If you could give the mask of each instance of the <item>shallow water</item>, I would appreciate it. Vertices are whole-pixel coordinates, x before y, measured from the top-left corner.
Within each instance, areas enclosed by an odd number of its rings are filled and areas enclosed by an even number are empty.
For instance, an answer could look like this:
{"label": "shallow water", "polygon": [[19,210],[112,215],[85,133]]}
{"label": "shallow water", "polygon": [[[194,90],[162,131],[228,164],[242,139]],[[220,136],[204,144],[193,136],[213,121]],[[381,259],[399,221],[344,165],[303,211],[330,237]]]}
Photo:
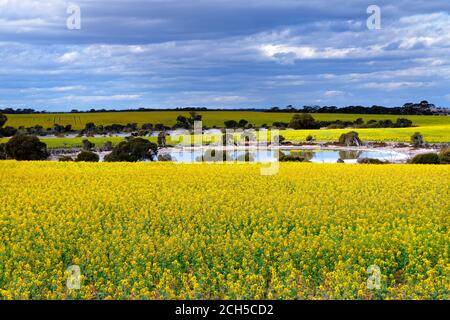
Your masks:
{"label": "shallow water", "polygon": [[[351,150],[347,151],[335,150],[282,150],[281,152],[286,155],[294,155],[299,156],[313,163],[336,163],[341,158],[344,162],[353,163],[362,158],[372,158],[390,162],[407,160],[408,156],[399,152],[391,151],[369,151]],[[277,151],[273,150],[254,150],[250,151],[238,150],[233,151],[227,151],[226,159],[233,161],[246,161],[264,163],[268,163],[277,161]],[[211,151],[199,150],[172,150],[174,151],[163,152],[159,154],[164,155],[171,155],[172,161],[182,163],[201,162],[203,157],[212,161],[220,161],[225,157],[219,153],[211,155]]]}

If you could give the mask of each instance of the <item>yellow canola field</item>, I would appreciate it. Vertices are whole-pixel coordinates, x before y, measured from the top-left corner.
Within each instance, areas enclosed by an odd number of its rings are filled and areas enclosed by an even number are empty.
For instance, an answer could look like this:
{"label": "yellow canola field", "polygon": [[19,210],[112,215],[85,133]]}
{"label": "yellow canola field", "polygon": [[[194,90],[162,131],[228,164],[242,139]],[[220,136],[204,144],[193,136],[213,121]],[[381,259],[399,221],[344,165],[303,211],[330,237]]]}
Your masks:
{"label": "yellow canola field", "polygon": [[[95,163],[22,162],[4,161],[0,163],[0,299],[253,299],[449,299],[450,285],[449,245],[450,203],[450,166],[390,165],[322,165],[302,163],[282,163],[278,175],[260,176],[260,165],[251,164]],[[81,290],[67,289],[67,267],[78,264],[81,271]],[[368,289],[368,270],[373,264],[381,270],[380,289]]]}

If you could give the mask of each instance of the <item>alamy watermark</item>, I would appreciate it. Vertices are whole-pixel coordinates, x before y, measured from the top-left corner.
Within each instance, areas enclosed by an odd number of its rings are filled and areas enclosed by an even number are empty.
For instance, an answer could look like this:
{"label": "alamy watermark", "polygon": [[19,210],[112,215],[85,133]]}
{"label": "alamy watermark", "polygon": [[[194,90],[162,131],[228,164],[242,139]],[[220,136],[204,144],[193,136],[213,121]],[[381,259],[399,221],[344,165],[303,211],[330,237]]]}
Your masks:
{"label": "alamy watermark", "polygon": [[81,28],[81,9],[79,5],[71,3],[69,3],[69,4],[66,11],[69,16],[68,17],[66,21],[66,23],[67,29],[72,30],[80,30]]}
{"label": "alamy watermark", "polygon": [[380,290],[381,288],[381,269],[376,265],[371,265],[366,271],[366,272],[369,276],[367,280],[367,288],[371,290]]}
{"label": "alamy watermark", "polygon": [[377,5],[370,5],[367,9],[367,14],[369,14],[369,16],[366,23],[368,29],[371,30],[380,30],[381,28],[381,8]]}
{"label": "alamy watermark", "polygon": [[81,270],[80,266],[76,265],[72,265],[67,268],[66,273],[68,273],[68,277],[66,283],[66,285],[67,289],[72,290],[80,290],[81,288]]}

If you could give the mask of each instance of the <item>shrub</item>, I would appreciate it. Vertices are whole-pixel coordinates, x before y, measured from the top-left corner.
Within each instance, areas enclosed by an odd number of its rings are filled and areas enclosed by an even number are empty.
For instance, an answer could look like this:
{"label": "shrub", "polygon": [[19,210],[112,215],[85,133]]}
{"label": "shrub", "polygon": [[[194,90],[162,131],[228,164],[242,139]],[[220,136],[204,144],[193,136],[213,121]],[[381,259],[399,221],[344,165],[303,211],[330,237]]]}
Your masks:
{"label": "shrub", "polygon": [[415,156],[411,161],[412,164],[440,164],[440,159],[438,154],[434,153],[426,153],[424,154],[420,154]]}
{"label": "shrub", "polygon": [[158,146],[163,147],[167,146],[166,145],[166,133],[165,131],[161,131],[158,135],[157,142]]}
{"label": "shrub", "polygon": [[378,159],[370,158],[359,158],[357,161],[357,163],[362,164],[386,164],[389,162],[385,162]]}
{"label": "shrub", "polygon": [[78,154],[75,160],[75,161],[80,162],[99,162],[99,157],[96,153],[88,151],[82,151],[82,152]]}
{"label": "shrub", "polygon": [[306,138],[306,141],[309,142],[313,142],[315,140],[314,136],[310,135],[309,134]]}
{"label": "shrub", "polygon": [[279,161],[282,162],[309,162],[312,158],[312,154],[310,153],[292,153],[287,155],[282,152],[279,152]]}
{"label": "shrub", "polygon": [[406,127],[412,127],[413,123],[411,120],[403,118],[398,118],[396,121],[395,127],[401,128]]}
{"label": "shrub", "polygon": [[339,144],[349,146],[360,146],[362,145],[362,141],[360,140],[359,135],[357,132],[351,131],[351,132],[344,134],[341,135],[339,139]]}
{"label": "shrub", "polygon": [[450,164],[450,148],[446,148],[440,151],[442,152],[439,153],[440,163],[443,164]]}
{"label": "shrub", "polygon": [[318,127],[316,123],[314,118],[309,114],[308,114],[302,113],[304,114],[295,114],[292,118],[289,124],[289,128],[296,129],[314,129]]}
{"label": "shrub", "polygon": [[250,122],[246,121],[248,120],[242,119],[238,122],[238,126],[241,128],[245,128],[248,124]]}
{"label": "shrub", "polygon": [[0,128],[6,123],[7,119],[7,118],[4,114],[0,113]]}
{"label": "shrub", "polygon": [[229,121],[225,121],[224,124],[226,128],[237,128],[239,124],[234,120],[227,120]]}
{"label": "shrub", "polygon": [[39,140],[36,136],[16,135],[9,140],[6,145],[5,149],[7,158],[23,161],[39,160],[43,160],[47,159],[49,155],[47,151],[47,145]]}
{"label": "shrub", "polygon": [[62,156],[60,157],[59,157],[58,161],[63,162],[70,162],[75,160],[72,157],[68,156]]}
{"label": "shrub", "polygon": [[422,135],[418,132],[417,132],[412,135],[411,138],[411,142],[414,147],[419,148],[417,147],[422,147],[424,144],[424,139]]}
{"label": "shrub", "polygon": [[106,141],[103,145],[101,149],[103,151],[111,151],[113,148],[113,143],[110,141]]}
{"label": "shrub", "polygon": [[82,140],[83,148],[84,151],[91,151],[95,146],[95,144],[91,142],[87,139],[83,139],[85,140]]}
{"label": "shrub", "polygon": [[287,128],[289,124],[284,122],[273,122],[272,126],[278,128]]}
{"label": "shrub", "polygon": [[5,126],[7,127],[0,128],[0,136],[6,137],[10,137],[14,136],[17,132],[17,129],[14,128],[9,126]]}
{"label": "shrub", "polygon": [[131,137],[125,141],[120,142],[117,146],[113,148],[112,152],[105,157],[105,161],[110,162],[134,162],[146,160],[153,160],[153,157],[157,155],[158,146],[145,139],[141,138],[135,138]]}
{"label": "shrub", "polygon": [[0,160],[5,160],[7,159],[6,148],[6,144],[2,143],[0,145]]}
{"label": "shrub", "polygon": [[163,155],[158,155],[158,161],[163,162],[169,162],[173,161],[173,159],[171,155],[169,154],[161,154]]}

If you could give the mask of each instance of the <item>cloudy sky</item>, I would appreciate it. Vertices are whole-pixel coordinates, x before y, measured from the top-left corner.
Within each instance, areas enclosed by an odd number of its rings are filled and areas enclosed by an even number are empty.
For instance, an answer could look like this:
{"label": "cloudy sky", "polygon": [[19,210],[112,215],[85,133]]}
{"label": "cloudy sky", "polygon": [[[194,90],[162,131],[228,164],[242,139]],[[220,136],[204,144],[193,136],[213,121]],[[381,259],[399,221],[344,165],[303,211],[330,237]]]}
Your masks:
{"label": "cloudy sky", "polygon": [[[164,108],[203,106],[216,108],[321,105],[378,105],[395,106],[426,99],[442,107],[450,106],[450,1],[432,0],[363,1],[359,0],[140,0],[72,0],[81,10],[81,30],[71,30],[67,28],[69,2],[62,0],[0,0],[0,107],[30,107],[42,110],[68,111],[72,109],[153,107]],[[381,30],[370,30],[367,26],[367,7],[373,3],[381,7]]]}

